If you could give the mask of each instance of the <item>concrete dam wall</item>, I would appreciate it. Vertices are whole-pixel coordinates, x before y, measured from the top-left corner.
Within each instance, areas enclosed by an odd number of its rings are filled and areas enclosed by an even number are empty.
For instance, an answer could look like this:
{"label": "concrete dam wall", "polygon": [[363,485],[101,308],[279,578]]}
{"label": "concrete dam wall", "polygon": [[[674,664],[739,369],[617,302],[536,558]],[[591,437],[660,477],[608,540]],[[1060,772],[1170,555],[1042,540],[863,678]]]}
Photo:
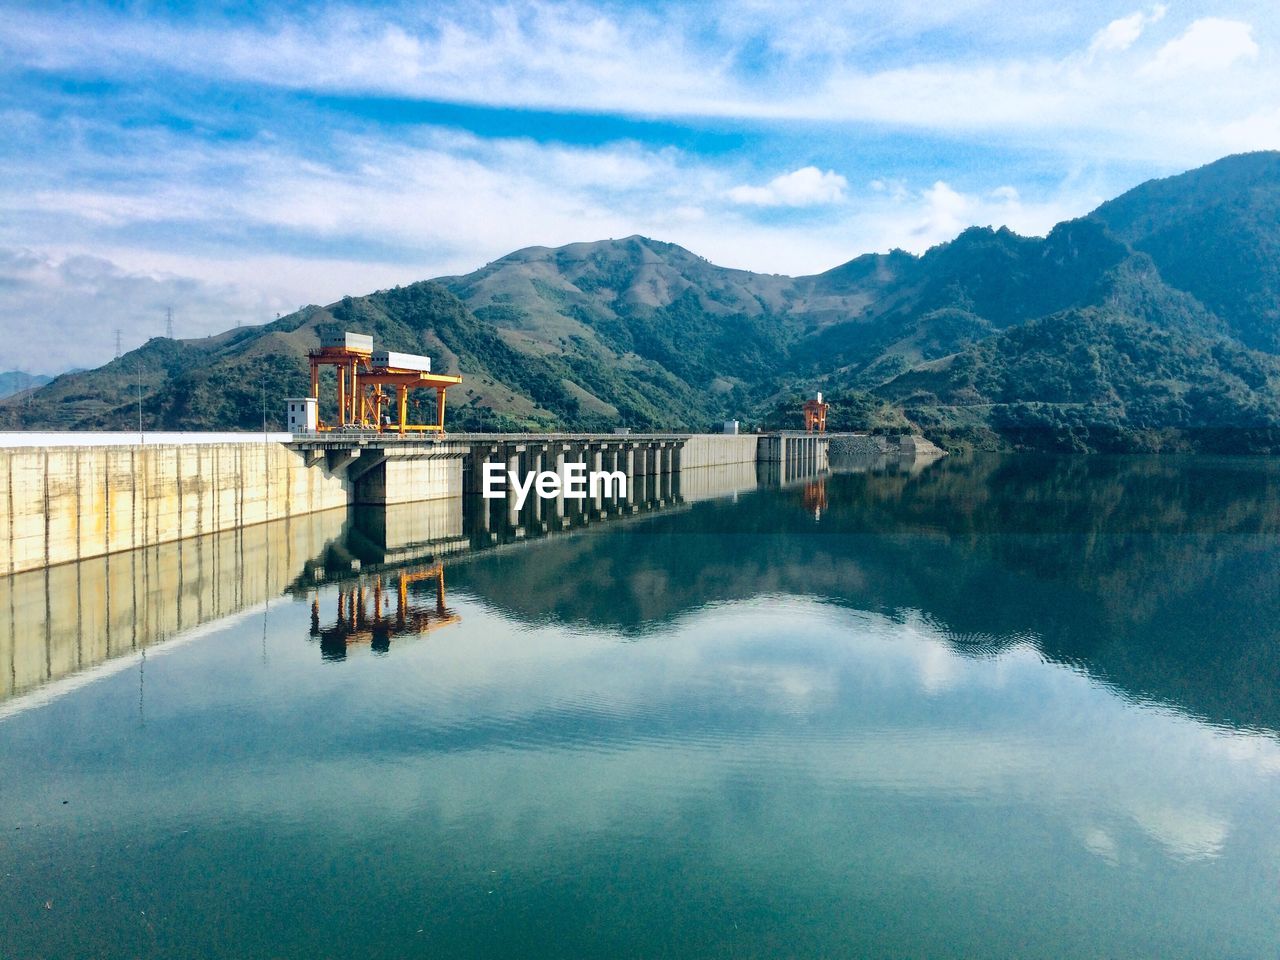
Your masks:
{"label": "concrete dam wall", "polygon": [[303,457],[278,442],[80,446],[0,449],[0,575],[14,573],[347,506],[350,499],[348,480],[318,464],[308,465]]}
{"label": "concrete dam wall", "polygon": [[718,467],[757,462],[760,436],[752,434],[734,435],[730,434],[724,435],[707,434],[688,436],[679,452],[679,464],[682,471],[712,467]]}
{"label": "concrete dam wall", "polygon": [[49,435],[0,437],[0,577],[358,504],[383,506],[453,498],[476,492],[484,463],[498,462],[513,470],[559,469],[570,463],[625,473],[640,495],[677,474],[692,497],[729,486],[749,487],[756,462],[780,463],[807,470],[826,468],[826,439],[815,435],[454,435],[420,439],[335,433],[299,435],[171,435],[141,443],[137,435]]}

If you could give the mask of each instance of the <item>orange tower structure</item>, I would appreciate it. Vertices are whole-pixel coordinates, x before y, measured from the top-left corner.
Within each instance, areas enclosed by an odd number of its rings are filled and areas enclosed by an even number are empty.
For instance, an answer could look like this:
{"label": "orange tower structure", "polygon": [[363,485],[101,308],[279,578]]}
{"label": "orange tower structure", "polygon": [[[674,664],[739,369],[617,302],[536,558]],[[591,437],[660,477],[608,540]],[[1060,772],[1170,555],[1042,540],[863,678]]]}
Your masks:
{"label": "orange tower structure", "polygon": [[322,366],[332,366],[336,369],[337,385],[337,420],[335,424],[320,424],[318,430],[329,430],[356,424],[359,418],[357,411],[357,396],[359,389],[359,375],[363,367],[367,369],[373,350],[373,340],[371,336],[346,332],[322,336],[320,349],[309,352],[311,383],[311,397],[319,399],[320,373]]}
{"label": "orange tower structure", "polygon": [[818,392],[815,399],[807,400],[803,406],[806,432],[815,432],[823,433],[826,429],[826,419],[829,405],[823,401],[821,392]]}
{"label": "orange tower structure", "polygon": [[[346,428],[365,429],[381,433],[391,429],[402,435],[411,432],[443,432],[447,388],[462,382],[462,376],[431,374],[429,357],[373,349],[373,338],[367,335],[345,332],[322,336],[320,349],[310,351],[311,397],[319,400],[321,367],[335,366],[337,377],[337,421],[331,424],[318,423],[317,428],[322,431]],[[436,417],[434,423],[418,424],[408,422],[408,391],[414,388],[427,388],[436,390]],[[393,400],[392,391],[386,388],[393,388],[396,413],[394,420],[384,410]]]}

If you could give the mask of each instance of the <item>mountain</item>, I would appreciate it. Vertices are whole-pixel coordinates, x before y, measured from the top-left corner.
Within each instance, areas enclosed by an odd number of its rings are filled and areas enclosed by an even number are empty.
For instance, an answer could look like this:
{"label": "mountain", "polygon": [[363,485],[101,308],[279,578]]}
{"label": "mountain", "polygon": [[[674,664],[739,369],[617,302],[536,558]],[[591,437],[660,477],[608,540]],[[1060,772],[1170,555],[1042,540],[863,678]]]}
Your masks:
{"label": "mountain", "polygon": [[1191,294],[1223,320],[1232,335],[1251,348],[1280,353],[1280,152],[1261,152],[1227,158],[1179,176],[1148,182],[1099,207],[1092,215],[1132,248],[1150,255],[1168,284]]}
{"label": "mountain", "polygon": [[1022,237],[1005,228],[975,227],[917,257],[902,251],[864,255],[819,275],[788,277],[721,268],[678,246],[641,237],[519,250],[467,275],[446,277],[305,309],[269,324],[193,341],[156,340],[100,369],[61,377],[17,403],[0,401],[0,420],[31,427],[129,427],[137,423],[139,395],[145,424],[168,428],[261,428],[264,389],[269,420],[279,423],[279,399],[307,390],[306,353],[326,328],[369,332],[390,349],[429,353],[441,369],[465,374],[465,383],[451,395],[451,429],[604,429],[620,424],[660,429],[703,429],[730,416],[769,426],[795,426],[800,396],[821,389],[833,398],[832,424],[839,428],[916,426],[951,444],[1089,449],[1280,449],[1280,315],[1280,152],[1230,157],[1190,173],[1141,185],[1082,218],[1058,224],[1044,237]]}
{"label": "mountain", "polygon": [[53,378],[43,375],[30,374],[20,371],[5,371],[0,373],[0,399],[40,387],[50,382]]}

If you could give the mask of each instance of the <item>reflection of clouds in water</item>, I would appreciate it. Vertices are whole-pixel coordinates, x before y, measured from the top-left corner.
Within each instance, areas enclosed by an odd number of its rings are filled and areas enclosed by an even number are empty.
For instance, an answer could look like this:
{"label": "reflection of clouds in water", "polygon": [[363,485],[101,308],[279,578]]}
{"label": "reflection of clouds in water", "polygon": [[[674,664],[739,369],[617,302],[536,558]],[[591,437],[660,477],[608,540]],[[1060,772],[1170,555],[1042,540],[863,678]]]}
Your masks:
{"label": "reflection of clouds in water", "polygon": [[1255,735],[1243,736],[1234,731],[1220,731],[1213,744],[1225,756],[1260,773],[1273,775],[1280,774],[1280,749],[1276,749],[1276,742],[1271,736],[1259,733]]}
{"label": "reflection of clouds in water", "polygon": [[725,668],[725,683],[727,690],[739,696],[748,697],[761,704],[764,709],[796,717],[809,717],[830,706],[840,692],[835,678],[823,670],[797,665],[734,664]]}
{"label": "reflection of clouds in water", "polygon": [[940,641],[931,639],[918,639],[921,655],[919,659],[921,689],[928,694],[934,694],[942,692],[955,686],[961,679],[958,661],[953,651],[948,648]]}
{"label": "reflection of clouds in water", "polygon": [[1138,824],[1148,835],[1161,844],[1171,856],[1185,860],[1209,859],[1220,855],[1230,829],[1229,824],[1223,819],[1193,805],[1179,806],[1159,806],[1130,811]]}
{"label": "reflection of clouds in water", "polygon": [[[452,596],[463,622],[445,633],[398,645],[387,658],[358,657],[322,672],[323,683],[294,690],[297,710],[317,706],[352,719],[316,753],[266,695],[240,699],[252,736],[273,744],[272,762],[253,777],[219,776],[217,766],[255,761],[223,752],[144,791],[116,791],[117,796],[147,795],[148,816],[164,809],[225,813],[224,802],[258,814],[316,818],[318,797],[342,795],[344,809],[363,804],[385,816],[423,817],[472,830],[512,831],[531,847],[573,834],[629,830],[694,808],[727,852],[741,844],[838,858],[850,813],[880,796],[921,809],[967,810],[965,822],[1013,808],[1017,824],[1002,814],[970,837],[946,836],[952,848],[1000,843],[1000,830],[1064,830],[1081,850],[1116,862],[1131,848],[1125,824],[1153,839],[1167,856],[1187,861],[1222,855],[1242,807],[1274,792],[1280,748],[1271,736],[1211,727],[1168,708],[1134,704],[1079,671],[1046,662],[1023,642],[992,656],[968,657],[948,645],[945,627],[911,615],[896,618],[783,596],[699,610],[640,640],[579,624],[520,624],[464,596]],[[217,709],[222,684],[202,668],[199,676],[174,670],[167,677],[185,711]],[[233,786],[214,799],[204,789],[212,776]],[[234,660],[217,660],[212,669],[235,672]],[[235,683],[259,682],[246,672]]]}
{"label": "reflection of clouds in water", "polygon": [[[1080,672],[1047,662],[1024,640],[995,656],[972,658],[955,652],[943,627],[909,614],[901,620],[777,596],[763,601],[718,606],[712,614],[690,614],[660,637],[630,646],[626,674],[596,673],[595,656],[577,658],[562,682],[575,687],[592,674],[597,693],[614,682],[625,687],[626,697],[605,696],[615,707],[624,699],[637,714],[658,713],[674,721],[655,741],[609,744],[610,752],[647,752],[655,743],[711,752],[681,782],[715,793],[710,779],[742,774],[795,776],[835,789],[861,788],[971,803],[1019,802],[1044,809],[1070,824],[1093,810],[1106,821],[1119,816],[1159,843],[1168,855],[1184,860],[1219,856],[1231,831],[1231,811],[1280,771],[1280,748],[1269,735],[1216,729],[1162,707],[1134,705]],[[640,755],[637,766],[610,763],[610,774],[628,781],[614,785],[634,801],[664,777],[644,774]],[[1118,856],[1122,834],[1085,827],[1085,848],[1110,858]],[[792,737],[758,722],[765,716],[805,720],[806,730]],[[559,643],[557,636],[539,636],[526,648],[534,652]],[[670,773],[675,756],[649,758]],[[748,711],[757,722],[739,727],[734,717]],[[611,659],[611,646],[596,646],[597,658]]]}
{"label": "reflection of clouds in water", "polygon": [[1114,864],[1119,862],[1117,843],[1110,833],[1101,827],[1094,825],[1086,828],[1083,832],[1082,839],[1086,849],[1107,861]]}

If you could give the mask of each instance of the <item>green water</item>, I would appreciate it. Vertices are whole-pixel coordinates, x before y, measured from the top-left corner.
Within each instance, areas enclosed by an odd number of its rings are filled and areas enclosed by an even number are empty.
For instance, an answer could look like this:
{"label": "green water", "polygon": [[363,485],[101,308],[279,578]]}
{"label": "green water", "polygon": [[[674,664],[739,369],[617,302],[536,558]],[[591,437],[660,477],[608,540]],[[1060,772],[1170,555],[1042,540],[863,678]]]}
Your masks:
{"label": "green water", "polygon": [[[1276,957],[1280,928],[1280,463],[1255,460],[1025,458],[947,460],[917,471],[889,468],[687,504],[672,490],[652,512],[543,534],[532,514],[513,528],[469,514],[439,545],[398,568],[368,544],[379,519],[359,516],[316,557],[294,557],[273,599],[79,671],[54,668],[57,636],[13,635],[15,677],[25,644],[43,644],[48,678],[0,703],[0,957]],[[398,577],[411,573],[398,622]]]}

